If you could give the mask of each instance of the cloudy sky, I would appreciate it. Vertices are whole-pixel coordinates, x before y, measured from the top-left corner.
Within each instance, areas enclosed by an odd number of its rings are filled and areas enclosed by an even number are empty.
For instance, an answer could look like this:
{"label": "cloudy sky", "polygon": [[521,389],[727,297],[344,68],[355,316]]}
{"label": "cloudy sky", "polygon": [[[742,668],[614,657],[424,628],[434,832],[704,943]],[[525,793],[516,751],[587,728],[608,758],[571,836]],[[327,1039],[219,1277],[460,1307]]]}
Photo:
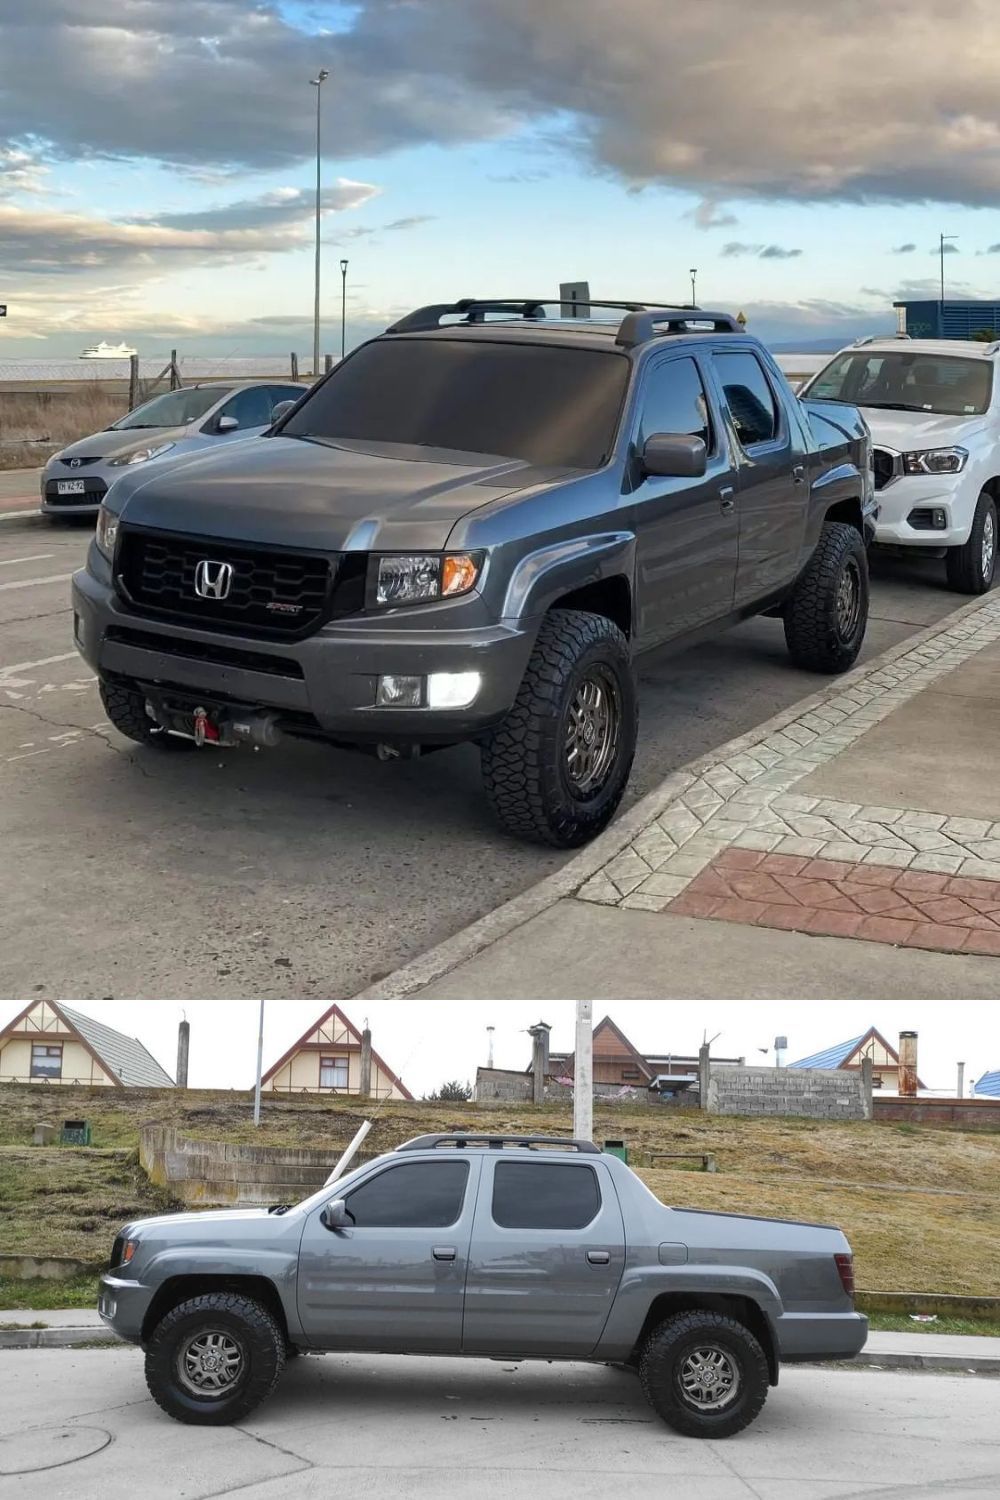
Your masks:
{"label": "cloudy sky", "polygon": [[[954,1093],[957,1061],[966,1061],[967,1092],[971,1080],[1000,1066],[1000,1007],[981,1002],[662,1002],[636,1001],[595,1006],[595,1023],[608,1012],[640,1050],[694,1053],[705,1037],[713,1038],[712,1053],[772,1064],[774,1037],[787,1035],[791,1061],[866,1032],[873,1024],[895,1045],[901,1028],[919,1031],[919,1072],[928,1089]],[[343,1007],[359,1029],[368,1018],[375,1047],[416,1096],[429,1092],[448,1079],[472,1080],[487,1058],[487,1027],[493,1025],[495,1066],[522,1069],[530,1059],[531,1043],[525,1029],[541,1019],[552,1024],[552,1050],[574,1049],[575,1010],[573,1002],[429,1002],[406,1000]],[[141,1040],[173,1076],[178,1024],[185,1015],[191,1025],[190,1086],[249,1089],[255,1076],[259,1004],[251,1001],[194,1001],[181,1005],[165,1001],[80,1002],[78,1009]],[[326,1008],[314,1001],[271,1001],[265,1005],[265,1066],[276,1060]],[[1,1029],[22,1007],[0,1002]]]}
{"label": "cloudy sky", "polygon": [[323,91],[327,348],[337,348],[340,258],[347,257],[351,337],[373,331],[404,306],[470,293],[549,294],[561,279],[589,278],[594,293],[683,299],[695,265],[701,302],[746,309],[753,329],[776,340],[842,337],[890,326],[893,295],[936,294],[938,233],[957,235],[946,265],[953,293],[995,295],[1000,239],[1000,132],[994,59],[1000,42],[1000,9],[990,0],[944,9],[938,0],[768,0],[750,9],[734,0],[614,0],[188,0],[169,6],[149,0],[0,0],[0,298],[10,309],[0,328],[0,355],[76,353],[84,337],[130,338],[151,355],[176,342],[188,352],[237,353],[310,346],[315,70],[330,70]]}

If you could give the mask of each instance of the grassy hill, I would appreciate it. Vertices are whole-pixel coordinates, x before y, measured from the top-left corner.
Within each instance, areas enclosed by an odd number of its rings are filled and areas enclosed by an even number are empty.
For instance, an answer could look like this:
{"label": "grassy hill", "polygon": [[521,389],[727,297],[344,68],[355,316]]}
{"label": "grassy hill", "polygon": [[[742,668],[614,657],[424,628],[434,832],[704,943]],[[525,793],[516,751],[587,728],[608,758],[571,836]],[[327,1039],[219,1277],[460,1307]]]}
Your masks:
{"label": "grassy hill", "polygon": [[[673,1205],[833,1222],[844,1227],[856,1252],[858,1285],[864,1289],[1000,1295],[1000,1136],[909,1125],[827,1124],[798,1119],[753,1120],[635,1106],[595,1110],[595,1140],[625,1139],[639,1174],[662,1200]],[[122,1220],[166,1206],[141,1174],[135,1156],[142,1122],[175,1123],[186,1135],[237,1142],[329,1146],[332,1163],[365,1116],[357,1101],[303,1096],[265,1097],[263,1123],[255,1129],[249,1097],[231,1092],[118,1091],[0,1085],[0,1248],[101,1259]],[[425,1131],[462,1129],[520,1133],[569,1133],[573,1124],[565,1105],[491,1107],[403,1102],[371,1106],[376,1123],[368,1143],[378,1151]],[[73,1117],[91,1121],[93,1149],[32,1148],[33,1124]],[[649,1163],[649,1152],[712,1152],[719,1168],[715,1175]]]}

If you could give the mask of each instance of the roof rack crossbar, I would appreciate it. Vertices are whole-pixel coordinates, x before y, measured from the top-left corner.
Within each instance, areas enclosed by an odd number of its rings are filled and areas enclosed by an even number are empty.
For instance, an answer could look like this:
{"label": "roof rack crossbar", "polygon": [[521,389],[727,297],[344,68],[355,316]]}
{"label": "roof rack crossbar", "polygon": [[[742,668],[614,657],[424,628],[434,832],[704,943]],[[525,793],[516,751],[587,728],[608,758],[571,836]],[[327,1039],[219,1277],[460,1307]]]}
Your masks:
{"label": "roof rack crossbar", "polygon": [[662,332],[690,332],[692,324],[711,324],[712,332],[726,332],[742,334],[744,330],[737,319],[729,313],[705,310],[694,306],[681,307],[647,308],[629,313],[622,321],[616,337],[616,344],[625,348],[633,348],[649,341]]}
{"label": "roof rack crossbar", "polygon": [[462,1132],[423,1134],[395,1148],[399,1152],[431,1150],[444,1146],[462,1149],[472,1146],[479,1146],[497,1150],[512,1146],[530,1149],[553,1148],[572,1149],[582,1154],[601,1154],[600,1148],[592,1141],[556,1136],[528,1136],[505,1134],[482,1134]]}

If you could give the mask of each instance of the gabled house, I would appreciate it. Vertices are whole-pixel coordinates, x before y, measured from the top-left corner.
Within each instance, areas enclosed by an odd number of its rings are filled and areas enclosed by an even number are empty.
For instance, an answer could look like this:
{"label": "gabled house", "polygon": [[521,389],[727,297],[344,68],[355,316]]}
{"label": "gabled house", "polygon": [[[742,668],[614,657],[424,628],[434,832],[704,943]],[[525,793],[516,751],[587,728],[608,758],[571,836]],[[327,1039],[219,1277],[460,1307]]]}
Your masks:
{"label": "gabled house", "polygon": [[[360,1095],[362,1091],[362,1055],[365,1045],[364,1037],[335,1003],[262,1075],[262,1090],[274,1092],[297,1092]],[[412,1100],[412,1094],[376,1051],[370,1050],[370,1098]]]}
{"label": "gabled house", "polygon": [[7,1082],[111,1087],[172,1088],[175,1082],[142,1043],[60,1002],[46,1000],[30,1002],[0,1033],[0,1083]]}
{"label": "gabled house", "polygon": [[991,1098],[1000,1099],[1000,1069],[983,1075],[974,1083],[973,1096],[979,1098]]}
{"label": "gabled house", "polygon": [[[863,1057],[870,1057],[873,1065],[872,1087],[885,1093],[898,1092],[900,1065],[899,1052],[872,1026],[866,1033],[830,1047],[810,1056],[789,1064],[792,1069],[826,1069],[859,1070]],[[917,1077],[917,1089],[924,1089],[926,1085]]]}
{"label": "gabled house", "polygon": [[[616,1085],[641,1089],[654,1088],[659,1079],[698,1078],[698,1056],[660,1051],[647,1054],[640,1053],[610,1016],[605,1016],[593,1029],[593,1077],[595,1085]],[[545,1075],[556,1080],[563,1078],[571,1081],[574,1075],[574,1054],[548,1052]],[[743,1059],[713,1058],[715,1066],[737,1065]],[[529,1065],[527,1072],[531,1072],[534,1065]]]}

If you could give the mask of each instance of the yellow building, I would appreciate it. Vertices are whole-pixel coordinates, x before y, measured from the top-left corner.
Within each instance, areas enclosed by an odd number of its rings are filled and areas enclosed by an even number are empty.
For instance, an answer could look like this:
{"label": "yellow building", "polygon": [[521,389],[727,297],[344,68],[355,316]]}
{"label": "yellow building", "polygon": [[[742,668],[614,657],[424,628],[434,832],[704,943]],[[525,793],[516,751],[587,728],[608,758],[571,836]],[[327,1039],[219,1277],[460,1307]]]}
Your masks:
{"label": "yellow building", "polygon": [[0,1083],[8,1082],[116,1087],[173,1088],[174,1082],[143,1044],[61,1003],[47,1000],[29,1003],[0,1033]]}
{"label": "yellow building", "polygon": [[[262,1077],[261,1086],[265,1091],[349,1094],[360,1095],[361,1088],[363,1037],[336,1004],[331,1006]],[[373,1049],[370,1067],[370,1098],[412,1100],[413,1096],[397,1076]]]}

